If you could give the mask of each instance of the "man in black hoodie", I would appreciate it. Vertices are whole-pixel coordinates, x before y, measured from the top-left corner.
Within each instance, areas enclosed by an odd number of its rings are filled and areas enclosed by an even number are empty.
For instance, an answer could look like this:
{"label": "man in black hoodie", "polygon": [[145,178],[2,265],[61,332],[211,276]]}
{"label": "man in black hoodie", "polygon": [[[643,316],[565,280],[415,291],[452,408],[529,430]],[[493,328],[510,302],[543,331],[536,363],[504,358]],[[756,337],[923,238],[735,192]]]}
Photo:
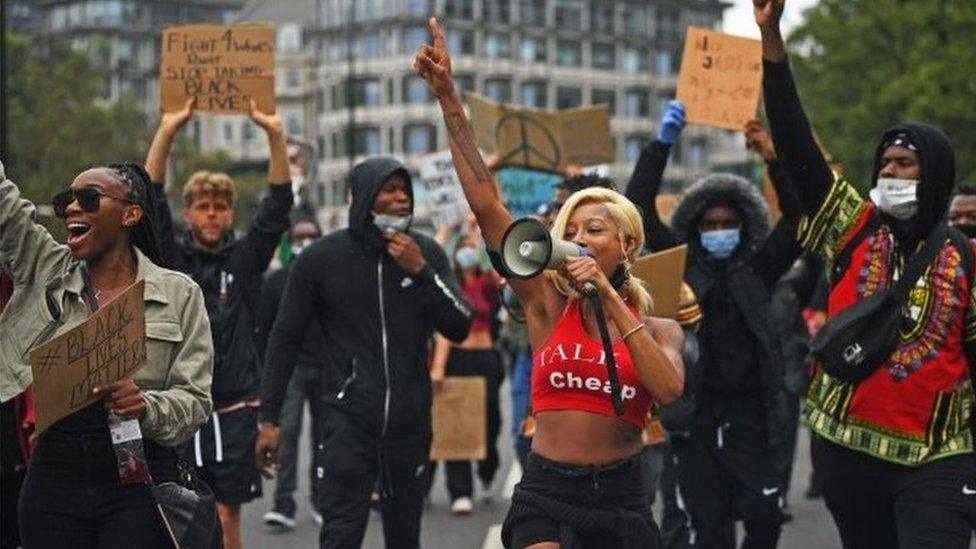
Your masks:
{"label": "man in black hoodie", "polygon": [[319,505],[324,521],[320,536],[320,547],[349,548],[360,547],[368,520],[370,494],[376,479],[380,479],[384,536],[387,548],[419,548],[420,523],[431,434],[431,388],[427,365],[427,343],[435,330],[456,343],[467,337],[471,317],[443,250],[432,240],[408,229],[414,203],[410,176],[404,166],[391,158],[372,158],[357,165],[350,174],[352,195],[348,229],[330,234],[309,246],[295,261],[269,341],[262,388],[261,431],[256,450],[261,466],[270,467],[275,461],[278,422],[282,401],[310,320],[317,318],[324,332],[332,385],[324,389],[323,403],[328,407],[319,431],[322,441],[318,463],[325,463]]}

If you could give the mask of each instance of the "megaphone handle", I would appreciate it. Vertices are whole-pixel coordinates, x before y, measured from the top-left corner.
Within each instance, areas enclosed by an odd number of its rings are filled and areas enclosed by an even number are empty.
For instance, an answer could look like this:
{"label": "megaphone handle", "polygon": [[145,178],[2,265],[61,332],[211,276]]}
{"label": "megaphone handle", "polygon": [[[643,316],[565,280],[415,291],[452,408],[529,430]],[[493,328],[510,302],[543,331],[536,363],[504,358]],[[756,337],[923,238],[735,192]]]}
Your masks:
{"label": "megaphone handle", "polygon": [[[588,297],[592,297],[597,295],[597,290],[594,284],[588,282],[584,284],[582,289],[584,294]],[[602,306],[601,308],[601,315],[602,313]]]}
{"label": "megaphone handle", "polygon": [[[624,406],[621,395],[621,389],[618,376],[615,358],[613,352],[613,346],[610,338],[605,315],[598,295],[594,286],[587,282],[584,286],[584,291],[596,310],[597,322],[606,358],[606,364],[610,389],[610,396],[614,411],[616,416],[621,417],[624,413]],[[592,288],[592,292],[588,291],[587,285]]]}

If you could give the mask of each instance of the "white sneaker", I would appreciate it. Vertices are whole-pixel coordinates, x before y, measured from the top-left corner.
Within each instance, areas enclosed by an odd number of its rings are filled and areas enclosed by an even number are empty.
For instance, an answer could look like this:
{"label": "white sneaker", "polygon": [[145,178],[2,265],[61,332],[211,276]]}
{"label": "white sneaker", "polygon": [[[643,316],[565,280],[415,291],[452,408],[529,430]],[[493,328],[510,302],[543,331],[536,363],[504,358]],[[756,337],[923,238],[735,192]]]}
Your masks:
{"label": "white sneaker", "polygon": [[323,526],[323,518],[321,514],[314,508],[310,510],[311,517],[318,526]]}
{"label": "white sneaker", "polygon": [[284,514],[278,511],[273,510],[263,514],[263,522],[269,526],[287,530],[295,529],[296,524],[295,519]]}
{"label": "white sneaker", "polygon": [[494,494],[492,483],[482,483],[481,486],[480,497],[480,501],[484,503],[490,503],[494,501],[495,493]]}
{"label": "white sneaker", "polygon": [[468,497],[461,497],[454,500],[451,506],[451,510],[454,515],[469,515],[473,510],[473,505],[472,500]]}

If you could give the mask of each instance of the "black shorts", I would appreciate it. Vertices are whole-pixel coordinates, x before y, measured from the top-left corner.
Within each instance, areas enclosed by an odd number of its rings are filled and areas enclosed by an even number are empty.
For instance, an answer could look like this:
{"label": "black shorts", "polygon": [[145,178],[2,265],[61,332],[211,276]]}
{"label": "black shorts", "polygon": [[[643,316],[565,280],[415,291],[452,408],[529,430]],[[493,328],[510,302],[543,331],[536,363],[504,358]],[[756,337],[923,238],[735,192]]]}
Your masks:
{"label": "black shorts", "polygon": [[198,473],[203,481],[212,488],[218,502],[229,505],[237,505],[262,497],[262,479],[255,460],[255,447],[258,430],[258,409],[251,406],[230,412],[219,414],[215,412],[207,423],[196,434],[192,443],[191,455],[196,464]]}

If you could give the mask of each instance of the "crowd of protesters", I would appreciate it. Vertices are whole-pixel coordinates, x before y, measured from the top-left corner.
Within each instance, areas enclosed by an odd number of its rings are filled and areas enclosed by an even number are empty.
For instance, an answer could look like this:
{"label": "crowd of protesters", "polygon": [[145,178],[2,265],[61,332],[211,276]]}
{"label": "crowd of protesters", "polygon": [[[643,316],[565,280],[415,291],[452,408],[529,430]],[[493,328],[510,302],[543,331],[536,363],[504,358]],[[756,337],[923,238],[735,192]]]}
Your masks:
{"label": "crowd of protesters", "polygon": [[[0,395],[2,399],[2,547],[173,547],[177,537],[151,485],[192,482],[213,492],[215,520],[198,546],[242,548],[241,506],[262,496],[262,476],[276,482],[264,525],[283,532],[297,527],[298,475],[309,477],[308,505],[324,548],[355,548],[363,544],[371,508],[379,510],[387,548],[419,548],[422,515],[438,466],[431,461],[432,403],[451,377],[484,379],[485,459],[447,461],[443,467],[453,515],[477,513],[476,501],[499,498],[500,444],[511,444],[522,471],[500,534],[506,548],[651,547],[774,548],[791,515],[787,500],[801,418],[809,425],[813,467],[806,496],[823,497],[845,548],[968,548],[976,520],[972,362],[976,357],[976,293],[973,289],[976,228],[976,188],[957,185],[952,144],[939,129],[920,123],[900,123],[880,133],[868,201],[826,161],[803,110],[779,28],[785,0],[753,0],[762,39],[763,97],[769,132],[756,120],[742,128],[745,145],[761,158],[776,212],[756,184],[738,175],[712,172],[688,187],[667,217],[655,207],[670,154],[685,126],[685,105],[670,100],[625,185],[571,166],[534,219],[584,252],[537,277],[511,272],[501,246],[514,220],[494,175],[502,166],[483,158],[455,85],[442,28],[431,18],[429,43],[418,50],[413,63],[442,110],[455,169],[471,213],[431,235],[415,219],[414,175],[393,158],[367,158],[351,169],[348,226],[324,235],[312,212],[296,205],[282,120],[251,105],[250,118],[269,136],[268,186],[247,231],[234,237],[235,181],[225,173],[200,171],[181,182],[182,224],[174,221],[166,194],[166,169],[173,140],[195,113],[195,101],[162,117],[143,166],[125,162],[87,169],[51,202],[68,235],[61,245],[35,219],[36,210],[0,167]],[[30,350],[78,325],[139,280],[145,280],[146,364],[129,379],[93,388],[94,403],[65,416],[36,436]],[[639,257],[688,245],[676,319],[658,318],[646,286],[632,270]],[[892,337],[866,336],[834,353],[832,345],[860,328],[864,320],[894,320]],[[144,469],[126,472],[116,429],[137,432]],[[304,419],[309,418],[309,470],[298,469]],[[502,425],[502,386],[508,380],[510,425]],[[664,510],[656,520],[651,510],[659,492]]]}

